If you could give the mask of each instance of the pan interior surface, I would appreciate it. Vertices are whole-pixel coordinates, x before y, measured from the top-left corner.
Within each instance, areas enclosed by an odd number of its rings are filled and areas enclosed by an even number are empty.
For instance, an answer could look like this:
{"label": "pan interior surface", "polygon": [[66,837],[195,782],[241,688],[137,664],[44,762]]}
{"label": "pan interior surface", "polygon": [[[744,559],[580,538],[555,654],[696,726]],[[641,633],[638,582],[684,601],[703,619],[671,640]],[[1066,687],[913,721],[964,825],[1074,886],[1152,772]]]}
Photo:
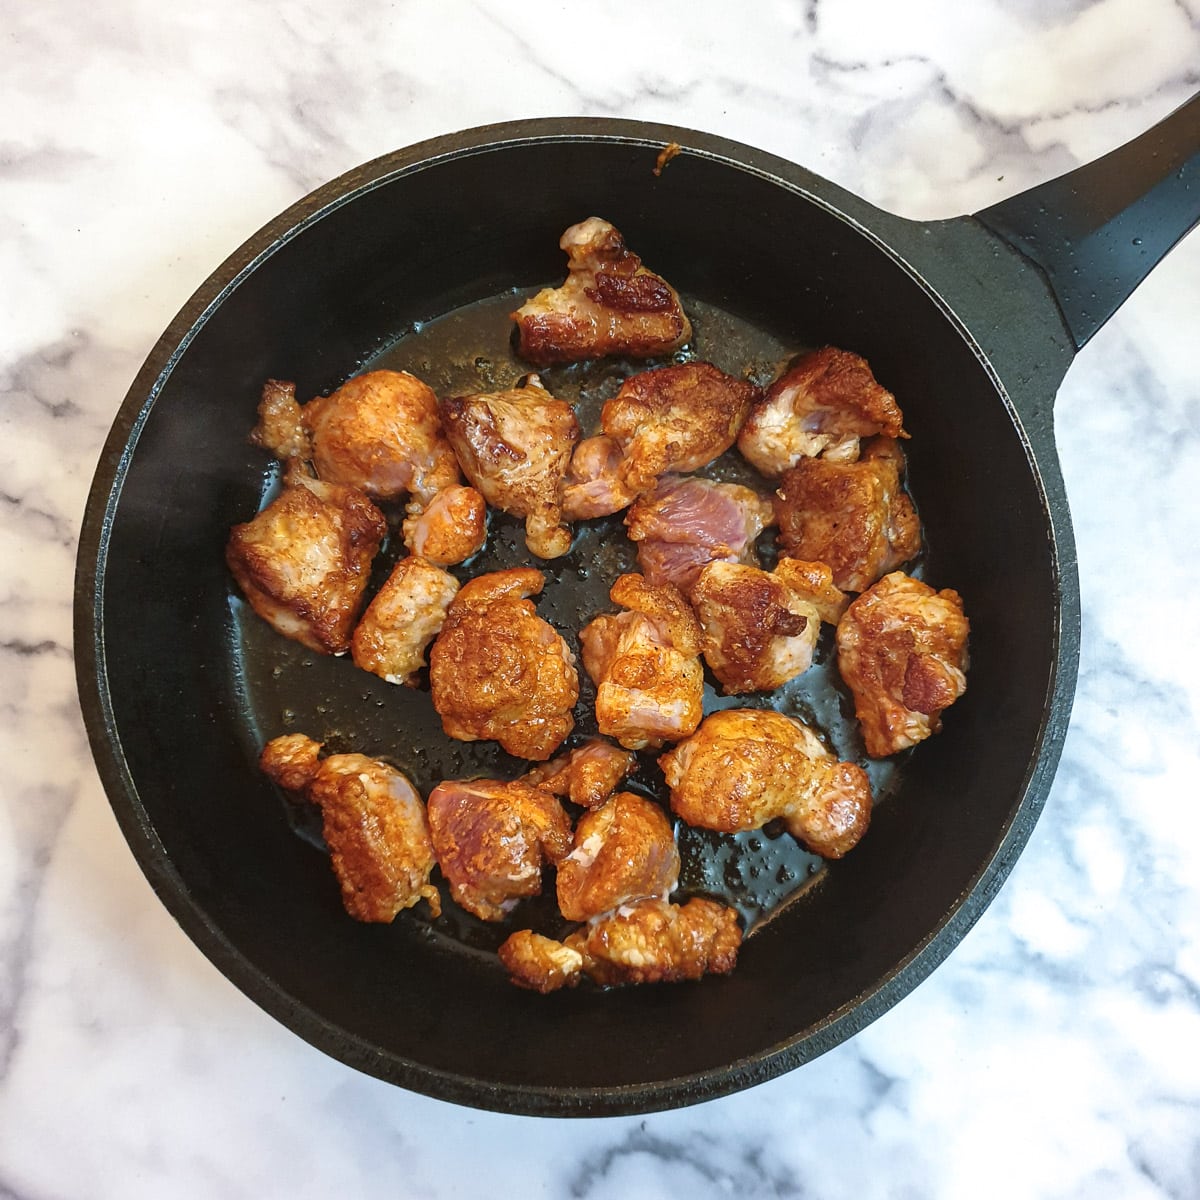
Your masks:
{"label": "pan interior surface", "polygon": [[[676,1106],[734,1090],[808,1060],[871,1019],[918,981],[949,920],[978,892],[1024,803],[1042,735],[1057,653],[1056,562],[1038,474],[1008,409],[968,341],[916,279],[855,227],[789,187],[723,160],[684,153],[656,178],[654,147],[597,139],[514,142],[443,158],[375,180],[277,244],[210,310],[168,372],[132,449],[115,468],[114,498],[96,575],[109,753],[128,781],[112,801],[144,867],[183,926],[240,987],[304,1037],[359,1069],[446,1099],[517,1112],[597,1114]],[[463,773],[515,774],[513,761],[491,748],[446,743],[425,692],[386,687],[345,660],[318,660],[259,626],[236,597],[222,557],[229,526],[252,516],[271,484],[272,467],[246,440],[264,379],[294,379],[301,399],[328,391],[370,364],[406,365],[438,390],[509,382],[520,370],[501,327],[485,347],[471,331],[459,359],[429,358],[423,333],[503,312],[566,270],[556,240],[566,226],[594,213],[612,221],[649,266],[674,284],[699,312],[695,353],[726,368],[770,373],[793,352],[828,342],[862,353],[905,410],[910,486],[927,533],[924,579],[960,591],[973,626],[968,694],[946,714],[944,732],[874,775],[886,796],[862,845],[821,874],[746,943],[734,974],[689,985],[535,995],[510,986],[479,930],[439,927],[406,912],[390,927],[359,925],[345,915],[329,868],[254,764],[263,740],[291,729],[398,762],[425,791],[457,762]],[[552,581],[538,609],[561,628],[577,628],[606,605],[607,580],[633,562],[614,535],[585,533],[568,564],[545,564]],[[812,715],[834,741],[853,738],[844,698]],[[495,520],[490,566],[523,554],[511,523]],[[553,389],[615,386],[563,370]],[[786,865],[803,874],[812,864],[801,854]]]}

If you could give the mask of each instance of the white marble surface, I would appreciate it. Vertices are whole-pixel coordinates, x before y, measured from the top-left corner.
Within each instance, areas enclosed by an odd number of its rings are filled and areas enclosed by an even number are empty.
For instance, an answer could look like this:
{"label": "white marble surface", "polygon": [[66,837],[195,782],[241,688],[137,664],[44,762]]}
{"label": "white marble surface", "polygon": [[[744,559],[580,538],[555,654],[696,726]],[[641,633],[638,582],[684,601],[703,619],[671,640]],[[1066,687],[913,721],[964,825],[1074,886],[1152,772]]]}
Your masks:
{"label": "white marble surface", "polygon": [[651,4],[324,2],[161,4],[145,0],[0,0],[0,706],[0,1196],[7,1200],[286,1196],[716,1197],[1200,1197],[1200,662],[1193,611],[1200,523],[1200,238],[1181,245],[1075,362],[1057,403],[1058,435],[1079,544],[1084,624],[1080,686],[1063,762],[1043,819],[998,900],[934,976],[856,1039],[795,1073],[728,1099],[653,1117],[564,1122],[488,1115],[405,1093],[328,1060],[260,1012],[215,971],[160,907],[119,834],[89,756],[73,688],[70,619],[75,544],[87,488],[105,432],[136,370],[169,318],[216,264],[265,220],[316,185],[372,156],[435,134],[500,119],[584,113],[670,121],[733,137],[787,156],[905,216],[943,216],[973,210],[1111,148],[1163,116],[1200,86],[1200,7],[1195,0],[947,0]]}

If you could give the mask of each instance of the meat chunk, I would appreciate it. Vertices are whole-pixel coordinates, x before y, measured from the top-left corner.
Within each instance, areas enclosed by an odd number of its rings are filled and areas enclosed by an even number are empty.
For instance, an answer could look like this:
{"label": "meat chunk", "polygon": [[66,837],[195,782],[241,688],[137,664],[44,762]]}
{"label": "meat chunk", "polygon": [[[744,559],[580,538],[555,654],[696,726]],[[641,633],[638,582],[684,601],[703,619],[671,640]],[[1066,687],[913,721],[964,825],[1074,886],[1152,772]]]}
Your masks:
{"label": "meat chunk", "polygon": [[347,913],[359,921],[390,923],[399,912],[426,899],[434,916],[440,915],[440,896],[429,879],[435,861],[425,807],[411,782],[394,767],[360,754],[338,754],[319,760],[321,744],[299,733],[268,741],[259,759],[263,771],[279,786],[302,795],[321,808],[324,834]]}
{"label": "meat chunk", "polygon": [[753,385],[725,374],[709,363],[688,363],[640,373],[627,379],[616,396],[604,404],[601,420],[604,433],[580,443],[571,462],[564,491],[564,510],[570,520],[608,515],[628,506],[639,494],[653,488],[662,474],[700,469],[730,447],[757,391]]}
{"label": "meat chunk", "polygon": [[775,521],[771,504],[746,487],[694,477],[663,476],[654,489],[637,499],[624,520],[629,538],[638,544],[638,564],[650,584],[672,584],[687,595],[706,563],[719,560],[756,564],[755,541],[763,529]]}
{"label": "meat chunk", "polygon": [[474,488],[454,484],[439,491],[424,509],[419,505],[410,505],[410,513],[403,525],[404,542],[410,553],[438,566],[448,566],[463,562],[483,549],[487,535],[486,506],[483,496]]}
{"label": "meat chunk", "polygon": [[958,592],[948,589],[939,591],[898,571],[883,578],[851,604],[837,627],[838,669],[852,691],[868,754],[881,758],[918,743],[941,729],[941,713],[965,692],[969,627]]}
{"label": "meat chunk", "polygon": [[527,929],[514,932],[499,948],[498,955],[514,984],[545,994],[577,985],[583,973],[584,958],[580,951],[559,941]]}
{"label": "meat chunk", "polygon": [[810,667],[823,619],[835,623],[847,599],[832,585],[828,567],[784,558],[772,574],[754,567],[720,561],[705,566],[690,594],[701,628],[701,650],[707,663],[727,694],[774,690]]}
{"label": "meat chunk", "polygon": [[827,346],[801,357],[767,392],[753,408],[737,439],[742,454],[764,475],[774,478],[806,457],[823,456],[829,460],[852,461],[858,458],[860,438],[881,434],[891,438],[905,437],[903,418],[894,396],[877,382],[866,360],[854,353]]}
{"label": "meat chunk", "polygon": [[514,756],[541,761],[549,758],[574,727],[572,709],[578,698],[578,679],[571,650],[553,627],[539,617],[527,596],[539,594],[545,584],[541,572],[528,567],[480,575],[463,586],[449,607],[445,623],[430,652],[430,678],[433,703],[448,736],[465,741],[493,739]]}
{"label": "meat chunk", "polygon": [[867,442],[858,462],[835,462],[824,459],[804,459],[785,473],[777,493],[776,509],[781,547],[788,556],[827,563],[833,571],[833,581],[839,589],[860,592],[884,574],[915,557],[921,547],[920,523],[911,501],[901,484],[904,457],[896,440],[882,437]]}
{"label": "meat chunk", "polygon": [[666,899],[679,882],[680,858],[670,821],[658,805],[632,793],[620,791],[596,810],[587,812],[578,820],[572,851],[558,864],[557,895],[561,915],[569,921],[585,921],[641,899],[655,897]]}
{"label": "meat chunk", "polygon": [[584,971],[596,982],[605,986],[695,980],[706,974],[725,974],[733,970],[742,939],[736,911],[714,901],[695,897],[680,907],[660,899],[644,900],[587,925],[567,939],[567,944],[579,950],[584,959]]}
{"label": "meat chunk", "polygon": [[568,552],[572,533],[562,522],[562,489],[572,453],[581,432],[572,406],[551,396],[536,375],[530,375],[523,386],[496,393],[471,395],[443,400],[439,409],[448,438],[467,477],[491,505],[525,520],[527,547],[541,558],[554,558]]}
{"label": "meat chunk", "polygon": [[[314,398],[297,410],[303,430],[308,436],[313,464],[321,480],[351,485],[378,499],[394,499],[408,493],[423,507],[442,489],[461,482],[456,459],[440,428],[435,394],[425,383],[408,373],[380,369],[355,376],[327,396]],[[287,446],[281,444],[277,430],[286,408],[278,398],[279,383],[268,383],[260,408],[260,424],[255,435],[260,444],[268,444],[272,424],[276,430],[269,447],[278,453]]]}
{"label": "meat chunk", "polygon": [[691,328],[677,293],[663,279],[642,266],[640,258],[627,248],[621,235],[609,222],[595,216],[566,229],[559,243],[568,256],[568,277],[560,288],[543,290],[512,314],[518,329],[518,353],[529,362],[541,365],[614,355],[646,358],[675,351],[691,337]]}
{"label": "meat chunk", "polygon": [[741,943],[741,932],[735,911],[711,900],[695,898],[680,906],[658,899],[646,899],[587,924],[561,942],[524,930],[513,934],[499,949],[499,955],[515,984],[545,993],[577,984],[583,974],[602,986],[695,980],[706,974],[726,974],[733,970]]}
{"label": "meat chunk", "polygon": [[500,921],[522,898],[541,894],[543,866],[560,862],[571,850],[572,838],[571,824],[559,801],[547,792],[518,781],[479,780],[441,782],[428,797],[428,814],[434,852],[456,903],[485,921]]}
{"label": "meat chunk", "polygon": [[352,656],[356,665],[392,683],[413,686],[424,663],[425,650],[442,628],[448,607],[459,589],[458,581],[449,573],[416,556],[409,556],[398,563],[368,606],[352,637]]}
{"label": "meat chunk", "polygon": [[570,521],[606,516],[626,508],[637,497],[622,477],[624,454],[620,442],[606,434],[579,441],[572,457],[562,492],[563,519]]}
{"label": "meat chunk", "polygon": [[365,595],[371,564],[388,530],[384,516],[362,492],[345,485],[321,482],[309,477],[297,463],[288,472],[282,492],[249,522],[233,526],[226,548],[226,563],[253,610],[278,632],[321,654],[343,654],[350,648],[351,634]]}
{"label": "meat chunk", "polygon": [[811,663],[820,627],[818,613],[780,580],[758,568],[720,561],[708,564],[700,574],[690,596],[701,626],[701,648],[704,658],[727,694],[772,690],[805,671]]}
{"label": "meat chunk", "polygon": [[597,687],[596,714],[599,730],[629,749],[657,746],[688,736],[697,727],[702,714],[703,672],[699,659],[699,628],[689,605],[678,590],[670,585],[651,585],[639,574],[619,576],[610,590],[610,598],[628,612],[597,617],[579,633],[584,665]]}
{"label": "meat chunk", "polygon": [[311,434],[305,424],[301,407],[296,399],[294,382],[268,379],[263,387],[258,408],[258,423],[250,433],[251,442],[267,450],[284,463],[292,459],[307,461],[313,458]]}
{"label": "meat chunk", "polygon": [[691,825],[727,832],[756,829],[780,817],[788,831],[815,853],[827,858],[841,858],[861,839],[870,821],[871,799],[868,777],[858,765],[836,760],[807,725],[769,710],[729,709],[710,714],[693,736],[658,759],[670,791],[671,809]]}
{"label": "meat chunk", "polygon": [[814,608],[822,622],[836,625],[851,599],[834,584],[831,568],[825,563],[782,557],[778,561],[772,574]]}
{"label": "meat chunk", "polygon": [[604,404],[601,417],[603,432],[618,441],[625,455],[621,472],[627,488],[636,494],[651,488],[660,476],[668,472],[688,473],[707,465],[732,446],[757,394],[757,388],[744,380],[729,376],[708,362],[691,362],[643,372],[629,377],[615,396]]}
{"label": "meat chunk", "polygon": [[303,795],[320,768],[322,744],[303,734],[296,733],[278,737],[269,741],[260,753],[259,766],[280,788]]}
{"label": "meat chunk", "polygon": [[521,777],[524,782],[568,799],[578,806],[589,809],[597,808],[609,798],[618,786],[636,767],[636,755],[598,738],[593,738],[565,754],[534,768]]}
{"label": "meat chunk", "polygon": [[259,421],[250,438],[285,461],[311,461],[321,480],[352,485],[378,499],[388,500],[412,493],[403,532],[409,551],[441,566],[459,563],[482,548],[486,535],[484,498],[472,488],[462,488],[457,461],[440,425],[435,393],[409,373],[380,370],[354,377],[330,395],[298,405],[294,384],[268,379],[259,404]]}

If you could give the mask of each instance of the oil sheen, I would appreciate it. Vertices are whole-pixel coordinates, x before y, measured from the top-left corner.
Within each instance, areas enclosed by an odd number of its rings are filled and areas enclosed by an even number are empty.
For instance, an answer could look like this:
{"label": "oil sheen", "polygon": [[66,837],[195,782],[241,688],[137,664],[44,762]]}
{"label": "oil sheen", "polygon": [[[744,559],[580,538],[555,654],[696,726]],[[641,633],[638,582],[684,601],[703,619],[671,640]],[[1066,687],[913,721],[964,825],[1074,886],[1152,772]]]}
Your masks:
{"label": "oil sheen", "polygon": [[[415,688],[394,686],[355,668],[348,658],[323,657],[279,636],[235,598],[231,603],[232,674],[244,714],[247,757],[253,759],[266,740],[287,732],[302,732],[325,743],[327,753],[357,751],[393,763],[425,794],[445,778],[514,778],[529,768],[491,743],[455,741],[444,736],[424,677]],[[726,835],[675,823],[682,864],[678,899],[704,894],[737,908],[749,934],[838,868],[809,853],[778,827]],[[635,546],[625,537],[622,514],[578,524],[570,553],[550,562],[534,559],[525,548],[522,522],[492,511],[486,549],[454,571],[461,579],[514,566],[536,565],[546,576],[545,592],[535,601],[539,614],[556,627],[579,657],[578,630],[600,613],[616,611],[607,594],[617,575],[637,569]],[[531,370],[512,353],[510,312],[521,303],[520,293],[505,292],[416,325],[359,369],[404,369],[424,380],[442,397],[509,388]],[[584,437],[598,431],[600,409],[631,373],[700,356],[732,374],[769,383],[806,344],[787,344],[721,309],[684,297],[702,355],[686,347],[669,359],[647,362],[615,358],[543,369],[537,372],[552,394],[575,404]],[[866,758],[849,696],[835,669],[832,629],[824,626],[812,668],[773,693],[726,697],[707,677],[704,713],[730,707],[768,707],[808,723],[838,757],[860,763],[868,772],[877,805],[896,786],[896,763]],[[554,936],[566,931],[554,904],[552,894],[522,902],[505,922],[493,926],[474,919],[444,897],[442,917],[434,921],[423,903],[399,919],[428,923],[429,935],[475,952],[493,950],[513,929],[530,927]],[[667,805],[667,790],[655,758],[661,751],[640,753],[636,772],[624,786]],[[771,487],[733,450],[701,473],[769,493]],[[595,734],[594,688],[581,666],[575,729],[564,750]],[[373,568],[372,592],[405,552],[399,536],[402,504],[388,512],[390,533]],[[319,815],[312,806],[284,801],[284,816],[297,834],[323,852]],[[758,544],[763,565],[772,566],[776,551],[769,531]],[[263,503],[274,493],[276,476],[264,475]]]}

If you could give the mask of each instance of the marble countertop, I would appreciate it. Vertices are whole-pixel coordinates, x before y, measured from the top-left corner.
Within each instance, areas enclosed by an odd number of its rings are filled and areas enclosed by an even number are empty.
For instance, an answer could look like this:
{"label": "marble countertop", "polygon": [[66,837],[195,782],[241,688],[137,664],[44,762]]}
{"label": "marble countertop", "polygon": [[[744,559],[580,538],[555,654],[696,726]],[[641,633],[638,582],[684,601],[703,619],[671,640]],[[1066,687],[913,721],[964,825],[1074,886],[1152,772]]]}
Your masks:
{"label": "marble countertop", "polygon": [[655,1116],[568,1121],[498,1116],[408,1094],[324,1057],[257,1009],[200,954],[159,904],[121,837],[92,764],[76,700],[71,651],[72,574],[82,510],[103,438],[131,380],[164,326],[211,270],[259,226],[313,187],[380,153],[462,127],[530,116],[587,114],[664,121],[731,137],[787,157],[901,215],[925,218],[968,213],[1107,151],[1160,119],[1200,87],[1200,7],[1195,0],[947,0],[625,4],[329,3],[158,5],[145,0],[0,4],[0,424],[0,656],[4,669],[0,807],[0,1196],[5,1200],[356,1195],[610,1197],[694,1196],[1186,1198],[1200,1196],[1200,657],[1190,611],[1197,584],[1200,452],[1200,238],[1183,242],[1079,356],[1056,402],[1057,436],[1078,539],[1083,618],[1080,682],[1061,767],[1040,824],[997,900],[934,975],[857,1037],[794,1073],[725,1099]]}

